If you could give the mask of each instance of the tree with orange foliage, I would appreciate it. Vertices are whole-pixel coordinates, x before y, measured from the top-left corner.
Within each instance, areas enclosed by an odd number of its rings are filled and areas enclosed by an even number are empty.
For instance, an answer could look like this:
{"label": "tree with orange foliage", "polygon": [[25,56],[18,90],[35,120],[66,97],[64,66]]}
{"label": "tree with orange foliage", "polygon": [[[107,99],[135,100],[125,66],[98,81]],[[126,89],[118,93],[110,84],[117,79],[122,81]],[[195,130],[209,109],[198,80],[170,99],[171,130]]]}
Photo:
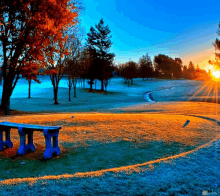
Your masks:
{"label": "tree with orange foliage", "polygon": [[66,71],[66,60],[68,53],[65,48],[66,42],[64,46],[62,42],[51,42],[51,45],[47,47],[48,51],[49,52],[45,52],[46,65],[45,66],[46,70],[45,73],[49,75],[53,86],[54,100],[55,101],[54,104],[59,104],[58,101],[58,89],[59,83]]}
{"label": "tree with orange foliage", "polygon": [[28,64],[28,60],[26,60],[26,66],[24,67],[25,71],[23,74],[23,78],[24,76],[28,81],[29,88],[28,93],[28,98],[31,98],[31,81],[33,80],[39,83],[41,83],[37,78],[38,73],[38,69],[35,68]]}
{"label": "tree with orange foliage", "polygon": [[[4,84],[3,85],[3,89],[1,107],[8,116],[10,113],[10,98],[20,76],[21,75],[25,77],[28,76],[30,71],[35,72],[41,67],[45,67],[45,53],[49,52],[55,48],[49,46],[54,42],[58,42],[62,45],[66,38],[63,34],[63,31],[76,23],[75,18],[77,18],[77,12],[75,8],[75,4],[68,0],[25,0],[27,1],[19,0],[0,0],[0,47],[3,52],[3,64],[2,68]],[[34,74],[31,79],[37,80]]]}
{"label": "tree with orange foliage", "polygon": [[[72,55],[73,51],[75,50],[75,46],[77,42],[78,25],[78,17],[74,17],[74,25],[70,26],[63,31],[62,30],[62,35],[63,39],[61,40],[56,41],[51,41],[52,44],[48,46],[46,51],[45,54],[46,63],[45,65],[46,71],[45,73],[49,75],[53,86],[54,98],[55,101],[54,104],[59,104],[58,101],[58,89],[60,80],[62,79],[65,74],[70,75],[69,72],[70,71],[69,66],[69,59]],[[75,7],[75,11],[78,13],[82,8],[83,7]],[[69,88],[73,81],[74,80],[70,81],[69,82]],[[54,39],[51,36],[51,40]],[[75,3],[76,5],[76,1],[74,1]]]}

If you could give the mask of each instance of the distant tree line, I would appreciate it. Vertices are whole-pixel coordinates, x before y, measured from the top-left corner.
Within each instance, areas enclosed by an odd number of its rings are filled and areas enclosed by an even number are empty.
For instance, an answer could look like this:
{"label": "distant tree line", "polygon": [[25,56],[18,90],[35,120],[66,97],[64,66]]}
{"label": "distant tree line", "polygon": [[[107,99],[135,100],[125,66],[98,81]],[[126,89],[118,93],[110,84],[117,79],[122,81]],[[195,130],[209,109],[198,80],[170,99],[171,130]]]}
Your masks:
{"label": "distant tree line", "polygon": [[145,77],[148,81],[148,78],[155,78],[174,79],[178,79],[183,78],[181,79],[200,80],[209,80],[210,78],[209,74],[204,70],[199,68],[199,65],[195,68],[194,64],[190,61],[188,66],[184,65],[183,64],[182,60],[179,58],[172,59],[172,58],[166,55],[160,54],[154,57],[154,61],[152,63],[152,61],[148,54],[147,54],[145,55],[144,55],[140,58],[138,63],[131,61],[121,64],[119,64],[116,68],[117,72],[123,77],[128,86],[133,83],[133,78],[143,78],[144,81]]}

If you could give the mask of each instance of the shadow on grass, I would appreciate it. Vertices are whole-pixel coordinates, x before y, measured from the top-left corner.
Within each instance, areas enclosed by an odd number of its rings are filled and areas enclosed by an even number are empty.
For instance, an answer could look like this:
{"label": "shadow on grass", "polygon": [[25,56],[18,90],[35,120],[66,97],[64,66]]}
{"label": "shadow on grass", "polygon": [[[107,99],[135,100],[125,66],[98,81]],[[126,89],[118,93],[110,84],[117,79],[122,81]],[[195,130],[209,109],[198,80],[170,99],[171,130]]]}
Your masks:
{"label": "shadow on grass", "polygon": [[159,158],[171,156],[177,154],[191,150],[195,148],[195,146],[186,146],[182,144],[178,143],[166,143],[162,141],[150,141],[146,143],[123,141],[117,141],[119,142],[101,143],[97,142],[93,142],[91,145],[74,147],[69,143],[64,143],[61,145],[65,146],[65,151],[59,156],[49,160],[42,159],[43,151],[37,152],[40,158],[36,160],[31,159],[26,157],[18,156],[14,156],[9,159],[0,157],[0,162],[1,168],[0,172],[1,180],[5,179],[14,178],[35,177],[47,175],[72,174],[78,172],[83,172],[94,171],[111,168],[143,163],[151,160],[155,160]]}

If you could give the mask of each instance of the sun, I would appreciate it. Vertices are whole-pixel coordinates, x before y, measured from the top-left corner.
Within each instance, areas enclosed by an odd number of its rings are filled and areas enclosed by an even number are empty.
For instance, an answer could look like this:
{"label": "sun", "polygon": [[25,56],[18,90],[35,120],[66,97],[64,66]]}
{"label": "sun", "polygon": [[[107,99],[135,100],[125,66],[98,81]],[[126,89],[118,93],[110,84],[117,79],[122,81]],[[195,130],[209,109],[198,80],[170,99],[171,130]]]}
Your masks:
{"label": "sun", "polygon": [[220,79],[220,71],[216,71],[212,72],[212,74],[216,79]]}

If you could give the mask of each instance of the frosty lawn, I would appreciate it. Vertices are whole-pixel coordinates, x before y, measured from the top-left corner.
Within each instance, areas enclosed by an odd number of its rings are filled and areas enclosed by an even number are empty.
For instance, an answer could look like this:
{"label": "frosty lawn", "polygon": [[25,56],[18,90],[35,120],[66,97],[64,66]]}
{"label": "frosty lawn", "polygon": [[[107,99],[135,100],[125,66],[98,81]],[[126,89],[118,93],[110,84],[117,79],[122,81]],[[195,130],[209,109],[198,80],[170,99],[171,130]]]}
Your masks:
{"label": "frosty lawn", "polygon": [[[19,136],[16,129],[12,129],[11,135],[14,146],[12,149],[8,149],[0,153],[0,163],[1,167],[0,174],[2,180],[13,178],[36,177],[48,175],[52,175],[73,174],[79,172],[87,172],[113,168],[117,168],[124,167],[124,171],[128,165],[137,168],[136,164],[141,164],[149,161],[171,156],[192,150],[210,141],[218,136],[219,132],[214,122],[190,116],[179,115],[145,114],[103,114],[99,113],[95,114],[87,113],[73,113],[69,114],[31,115],[7,117],[10,122],[16,122],[32,124],[55,126],[62,126],[60,133],[59,139],[62,155],[45,162],[41,160],[45,145],[44,137],[39,132],[34,132],[34,143],[36,147],[36,151],[25,155],[21,157],[15,155],[19,146]],[[187,119],[191,122],[183,129],[183,125]]]}
{"label": "frosty lawn", "polygon": [[[1,117],[2,121],[20,122],[32,124],[62,126],[63,128],[60,132],[60,138],[61,156],[42,163],[42,154],[45,148],[43,135],[35,133],[34,142],[37,150],[22,157],[15,156],[19,143],[19,136],[16,130],[12,130],[14,148],[6,150],[0,154],[0,186],[2,195],[23,195],[24,191],[30,195],[74,195],[95,195],[102,194],[106,195],[114,193],[118,195],[201,195],[203,190],[216,191],[220,187],[219,120],[220,104],[201,102],[178,102],[187,100],[191,97],[193,101],[215,100],[212,98],[218,98],[215,91],[205,88],[199,89],[206,83],[198,81],[164,80],[143,81],[139,79],[134,80],[135,85],[128,88],[121,78],[113,78],[109,86],[107,94],[101,94],[96,92],[90,93],[78,86],[77,91],[77,97],[68,103],[68,91],[64,80],[58,93],[60,105],[53,105],[52,89],[47,80],[43,81],[43,86],[33,84],[33,99],[26,98],[27,94],[24,90],[27,86],[22,79],[15,90],[11,101],[12,109],[22,110],[31,113],[21,116],[22,112],[12,111],[18,116]],[[144,99],[144,92],[153,91],[152,96],[158,103],[147,103]],[[184,129],[183,126],[187,120],[191,121]],[[58,171],[53,165],[59,167]],[[29,169],[24,171],[24,167]],[[198,90],[199,92],[193,97]]]}

